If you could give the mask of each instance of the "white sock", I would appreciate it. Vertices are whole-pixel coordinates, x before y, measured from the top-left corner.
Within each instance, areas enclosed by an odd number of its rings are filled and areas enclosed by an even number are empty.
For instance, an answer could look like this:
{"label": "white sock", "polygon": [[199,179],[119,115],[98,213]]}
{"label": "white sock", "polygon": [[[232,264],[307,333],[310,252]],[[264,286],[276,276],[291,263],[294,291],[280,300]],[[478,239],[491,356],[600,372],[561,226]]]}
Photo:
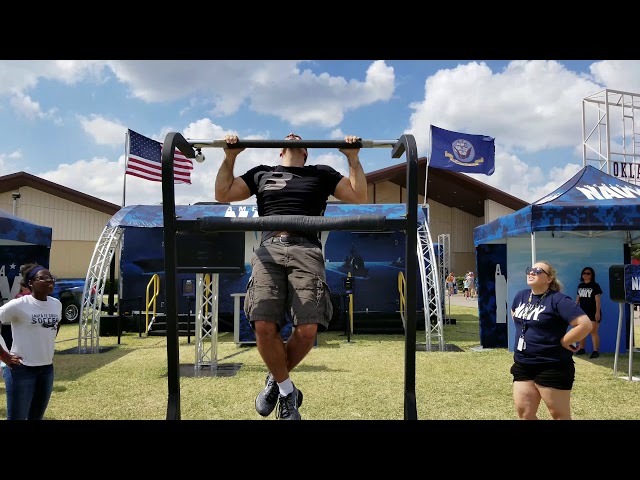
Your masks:
{"label": "white sock", "polygon": [[291,378],[288,378],[282,382],[278,382],[279,389],[280,395],[285,396],[286,396],[293,392],[293,388],[294,388],[293,384],[290,379]]}

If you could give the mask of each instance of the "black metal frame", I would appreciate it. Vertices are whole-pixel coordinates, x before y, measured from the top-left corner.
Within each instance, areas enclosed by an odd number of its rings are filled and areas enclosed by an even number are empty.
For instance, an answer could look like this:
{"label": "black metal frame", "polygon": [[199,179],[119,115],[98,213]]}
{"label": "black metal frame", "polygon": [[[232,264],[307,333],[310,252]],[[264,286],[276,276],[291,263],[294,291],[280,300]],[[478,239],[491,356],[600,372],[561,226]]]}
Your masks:
{"label": "black metal frame", "polygon": [[[356,229],[367,223],[366,230],[370,230],[372,220],[381,229],[391,229],[390,225],[406,231],[405,270],[406,287],[405,364],[404,420],[417,420],[417,410],[415,388],[416,325],[417,321],[417,293],[414,287],[417,283],[417,197],[418,156],[415,138],[407,134],[400,137],[392,148],[391,158],[398,158],[405,154],[407,158],[406,181],[407,188],[406,219],[386,222],[378,218],[344,217],[337,218],[317,217],[306,217],[304,223],[308,230]],[[188,158],[195,158],[196,153],[192,145],[178,132],[171,132],[166,135],[162,150],[162,183],[166,300],[167,353],[168,373],[168,400],[166,420],[180,420],[180,390],[178,312],[176,236],[179,231],[188,230],[193,231],[193,222],[181,221],[177,219],[175,208],[174,167],[174,152],[176,147]],[[239,219],[223,218],[226,223],[218,224],[219,220],[212,217],[206,222],[198,222],[196,227],[227,231],[232,230],[255,231],[268,224],[296,220],[291,216],[272,217]],[[362,142],[351,143],[329,140],[304,140],[297,142],[302,147],[345,148],[365,148]],[[251,140],[238,142],[235,146],[239,148],[281,148],[291,146],[290,140]],[[232,228],[230,220],[235,222]],[[297,222],[295,230],[300,228]],[[322,227],[329,224],[331,228]]]}

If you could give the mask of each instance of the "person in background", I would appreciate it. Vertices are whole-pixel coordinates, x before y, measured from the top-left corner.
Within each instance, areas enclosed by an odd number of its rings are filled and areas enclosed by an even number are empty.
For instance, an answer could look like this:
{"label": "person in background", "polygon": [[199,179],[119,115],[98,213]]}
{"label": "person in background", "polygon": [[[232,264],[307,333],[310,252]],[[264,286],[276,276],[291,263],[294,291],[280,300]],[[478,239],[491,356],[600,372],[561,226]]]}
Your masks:
{"label": "person in background", "polygon": [[20,291],[16,294],[14,298],[19,298],[26,295],[30,295],[31,294],[31,290],[27,286],[22,283],[25,280],[21,280],[20,289]]}
{"label": "person in background", "polygon": [[[601,320],[601,295],[603,291],[601,287],[596,281],[596,274],[594,269],[590,267],[584,267],[581,272],[581,278],[577,290],[575,301],[578,306],[585,312],[590,319],[592,323],[591,337],[593,345],[593,350],[589,358],[594,359],[599,357],[600,338],[598,333]],[[580,341],[580,345],[576,355],[581,355],[586,354],[586,338]]]}
{"label": "person in background", "polygon": [[[251,260],[252,272],[248,283],[244,306],[245,313],[256,336],[257,349],[269,371],[266,377],[265,386],[255,399],[255,408],[259,415],[268,416],[278,405],[277,419],[301,420],[299,409],[303,399],[302,393],[291,380],[290,373],[306,356],[313,346],[318,332],[326,331],[332,316],[333,308],[326,279],[325,263],[319,234],[293,231],[262,231],[260,246],[254,250]],[[288,215],[323,216],[330,194],[345,203],[360,204],[367,202],[367,182],[359,157],[359,148],[339,148],[348,160],[349,178],[327,165],[305,165],[308,155],[307,148],[294,146],[302,137],[292,133],[284,137],[292,146],[280,149],[281,166],[258,165],[237,178],[233,173],[236,157],[245,149],[234,147],[239,138],[234,135],[226,136],[225,155],[215,180],[215,199],[221,202],[242,201],[255,194],[259,216]],[[294,328],[285,344],[280,333],[286,321],[286,312],[290,313]],[[356,143],[361,140],[355,136],[348,136],[343,140],[347,143]]]}
{"label": "person in background", "polygon": [[23,281],[30,289],[32,293],[9,301],[0,308],[0,324],[11,324],[13,343],[9,350],[5,349],[5,345],[0,345],[0,358],[7,366],[2,370],[7,388],[7,420],[42,420],[52,393],[54,378],[53,358],[55,347],[55,341],[62,317],[62,304],[58,299],[51,297],[56,279],[47,268],[36,263],[30,263],[20,267]]}
{"label": "person in background", "polygon": [[515,326],[514,362],[509,372],[513,375],[513,398],[518,418],[522,420],[538,420],[537,412],[541,401],[545,403],[552,418],[558,420],[571,420],[570,398],[575,376],[575,366],[572,354],[578,350],[576,343],[584,339],[591,331],[591,321],[582,309],[567,295],[562,292],[562,285],[557,277],[556,271],[548,262],[540,261],[526,269],[528,288],[517,292],[512,302],[511,311]]}
{"label": "person in background", "polygon": [[464,297],[465,299],[469,299],[469,277],[467,273],[464,277],[463,282]]}
{"label": "person in background", "polygon": [[469,272],[468,274],[469,292],[469,298],[471,299],[475,298],[476,294],[476,281],[475,276],[473,272]]}
{"label": "person in background", "polygon": [[454,287],[456,279],[455,278],[454,272],[451,272],[446,279],[446,286],[448,291],[448,295],[450,296],[454,295]]}

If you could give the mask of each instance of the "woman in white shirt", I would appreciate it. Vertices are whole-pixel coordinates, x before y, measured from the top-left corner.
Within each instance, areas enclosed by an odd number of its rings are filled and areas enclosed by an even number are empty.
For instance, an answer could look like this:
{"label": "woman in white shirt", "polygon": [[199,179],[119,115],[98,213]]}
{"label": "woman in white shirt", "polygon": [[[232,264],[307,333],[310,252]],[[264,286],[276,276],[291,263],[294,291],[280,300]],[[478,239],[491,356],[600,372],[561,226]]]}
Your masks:
{"label": "woman in white shirt", "polygon": [[59,300],[50,296],[53,291],[56,279],[47,268],[34,263],[21,266],[22,282],[30,288],[32,294],[13,299],[0,307],[0,324],[11,324],[13,342],[9,353],[0,344],[0,358],[9,368],[3,368],[3,375],[6,385],[12,385],[7,390],[7,420],[42,420],[52,392],[54,380],[53,358],[55,346],[55,340],[62,317],[62,305]]}

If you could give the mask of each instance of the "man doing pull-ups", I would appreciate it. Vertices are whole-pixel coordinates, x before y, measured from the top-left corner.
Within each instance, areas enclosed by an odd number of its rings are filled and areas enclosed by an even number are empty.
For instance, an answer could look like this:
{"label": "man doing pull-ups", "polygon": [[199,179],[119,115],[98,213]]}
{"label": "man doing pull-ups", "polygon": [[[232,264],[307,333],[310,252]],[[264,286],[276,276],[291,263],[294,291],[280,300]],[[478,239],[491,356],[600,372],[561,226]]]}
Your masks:
{"label": "man doing pull-ups", "polygon": [[[255,398],[255,408],[260,415],[267,416],[278,406],[276,414],[278,419],[295,420],[302,419],[298,410],[304,397],[291,380],[290,373],[305,357],[314,345],[316,334],[327,330],[333,310],[326,278],[325,263],[319,233],[288,231],[263,231],[260,246],[253,252],[251,260],[252,269],[244,304],[245,314],[255,332],[257,348],[268,370],[264,388]],[[308,157],[307,148],[295,148],[295,142],[301,140],[300,136],[291,133],[284,138],[293,144],[280,150],[281,164],[276,166],[258,165],[237,178],[233,172],[236,158],[245,149],[232,146],[239,141],[237,135],[226,135],[225,155],[215,181],[215,199],[221,202],[243,201],[255,194],[259,216],[290,215],[323,216],[330,195],[346,203],[361,204],[367,202],[367,187],[365,174],[359,160],[359,148],[339,148],[349,162],[349,178],[327,165],[305,165]],[[279,331],[285,324],[287,311],[293,322],[292,333],[285,344]],[[360,141],[357,136],[346,136],[344,141],[351,144]]]}

